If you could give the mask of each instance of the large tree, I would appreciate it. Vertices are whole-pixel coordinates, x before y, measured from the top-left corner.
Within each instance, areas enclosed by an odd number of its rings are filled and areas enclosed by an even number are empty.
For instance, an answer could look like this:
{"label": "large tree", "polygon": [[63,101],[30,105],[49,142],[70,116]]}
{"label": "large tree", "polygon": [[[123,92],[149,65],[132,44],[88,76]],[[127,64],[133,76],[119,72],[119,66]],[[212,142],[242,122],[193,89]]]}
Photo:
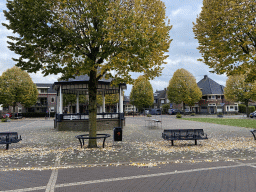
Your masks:
{"label": "large tree", "polygon": [[147,108],[153,105],[154,102],[153,89],[150,83],[145,76],[139,76],[135,81],[130,94],[130,99],[131,103],[137,107],[140,112],[143,108]]}
{"label": "large tree", "polygon": [[246,109],[247,117],[249,117],[248,106],[249,102],[252,100],[256,100],[256,82],[249,83],[245,81],[246,77],[246,75],[232,75],[234,76],[229,76],[226,82],[226,86],[224,89],[224,95],[226,100],[234,101],[239,102],[239,101],[244,103],[246,105]]}
{"label": "large tree", "polygon": [[0,104],[4,104],[6,106],[13,106],[13,113],[15,113],[15,106],[16,106],[18,102],[22,104],[26,107],[30,107],[30,106],[35,104],[37,100],[38,96],[38,93],[36,85],[33,82],[31,78],[28,73],[24,71],[17,67],[12,67],[14,68],[9,69],[3,73],[0,77]]}
{"label": "large tree", "polygon": [[169,82],[169,84],[167,90],[167,96],[171,103],[175,103],[178,104],[183,103],[183,112],[185,112],[185,104],[192,106],[201,99],[202,95],[202,93],[200,89],[197,85],[196,80],[192,74],[186,70],[182,68],[177,70],[176,70],[173,75],[173,76]]}
{"label": "large tree", "polygon": [[[171,41],[169,34],[171,27],[166,21],[165,10],[165,4],[160,0],[57,0],[53,1],[45,0],[15,0],[11,1],[7,0],[7,7],[9,10],[3,12],[10,24],[2,24],[19,36],[8,37],[13,41],[8,42],[10,50],[21,56],[17,60],[14,59],[21,68],[30,72],[35,72],[40,70],[44,75],[62,73],[62,79],[66,79],[74,76],[87,74],[90,78],[89,83],[89,135],[92,137],[96,136],[96,97],[98,80],[105,75],[106,78],[111,76],[120,82],[132,82],[130,72],[140,72],[145,74],[149,78],[153,78],[161,73],[161,67],[167,57],[164,53],[167,52]],[[96,139],[89,139],[89,147],[97,147]],[[116,73],[111,73],[114,69]]]}
{"label": "large tree", "polygon": [[202,10],[195,23],[193,29],[196,39],[198,39],[199,43],[198,49],[202,55],[203,59],[199,59],[214,70],[217,74],[222,74],[226,73],[227,75],[238,74],[244,74],[249,71],[250,72],[247,76],[247,81],[252,81],[256,79],[256,26],[256,1],[250,0],[204,0]]}

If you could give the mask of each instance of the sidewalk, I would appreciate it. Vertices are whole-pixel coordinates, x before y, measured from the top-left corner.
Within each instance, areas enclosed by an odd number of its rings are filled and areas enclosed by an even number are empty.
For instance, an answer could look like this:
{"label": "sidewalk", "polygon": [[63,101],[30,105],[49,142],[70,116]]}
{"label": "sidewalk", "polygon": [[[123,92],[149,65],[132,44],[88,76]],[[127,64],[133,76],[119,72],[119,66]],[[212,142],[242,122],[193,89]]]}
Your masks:
{"label": "sidewalk", "polygon": [[[127,117],[125,126],[123,130],[123,142],[113,142],[113,130],[98,132],[111,134],[112,136],[106,140],[106,147],[102,149],[102,141],[98,141],[99,148],[95,149],[81,148],[79,143],[75,136],[85,132],[58,132],[53,129],[53,120],[15,121],[0,124],[0,131],[17,131],[19,135],[21,134],[23,140],[19,143],[10,145],[10,149],[7,152],[4,145],[0,145],[0,186],[4,186],[0,190],[11,190],[23,188],[31,188],[35,191],[46,191],[52,189],[61,191],[66,190],[83,191],[85,185],[89,185],[87,190],[95,189],[95,191],[125,191],[123,190],[112,190],[114,186],[118,189],[129,189],[133,179],[137,179],[142,180],[146,187],[145,189],[150,189],[150,185],[144,183],[155,181],[153,179],[159,179],[159,188],[151,191],[165,191],[160,186],[169,188],[171,183],[160,183],[167,178],[172,183],[179,182],[175,178],[179,175],[181,180],[190,180],[193,184],[193,174],[203,172],[217,176],[223,170],[233,170],[233,174],[237,175],[242,168],[249,174],[253,175],[252,179],[254,179],[256,173],[254,168],[256,153],[256,143],[248,129],[244,128],[212,124],[188,121],[177,119],[173,116],[154,116],[163,122],[156,127],[149,127],[145,126],[145,121],[147,117]],[[185,128],[203,128],[209,139],[198,141],[198,145],[194,146],[194,141],[175,141],[173,147],[168,141],[164,141],[161,137],[163,129],[173,128]],[[118,180],[127,187],[121,188],[117,185],[112,184]],[[2,185],[5,182],[10,182],[11,177],[14,183],[20,180],[21,183]],[[174,188],[174,191],[185,191],[189,188]],[[216,166],[224,168],[212,169],[216,172],[209,172],[209,169]],[[225,175],[223,179],[230,179],[227,172],[221,174]],[[31,178],[31,183],[24,184],[25,180]],[[207,182],[202,175],[198,175],[205,182]],[[251,188],[246,187],[244,191],[250,191]],[[49,181],[55,177],[55,183]],[[92,178],[93,174],[98,175],[98,177]],[[142,174],[149,175],[144,177],[140,176]],[[247,182],[252,185],[250,178]],[[143,187],[137,182],[138,187]],[[132,191],[138,191],[135,187]],[[185,167],[179,170],[180,166]],[[194,191],[200,190],[196,188]]]}

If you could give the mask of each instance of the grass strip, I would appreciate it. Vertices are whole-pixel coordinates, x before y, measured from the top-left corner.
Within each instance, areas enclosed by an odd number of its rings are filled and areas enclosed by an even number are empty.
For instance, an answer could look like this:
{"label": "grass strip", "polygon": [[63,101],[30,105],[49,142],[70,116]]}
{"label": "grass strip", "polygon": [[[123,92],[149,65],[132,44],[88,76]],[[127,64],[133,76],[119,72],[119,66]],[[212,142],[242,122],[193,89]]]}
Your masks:
{"label": "grass strip", "polygon": [[222,118],[224,119],[218,118],[183,118],[180,120],[185,120],[201,122],[211,123],[225,125],[240,127],[251,128],[256,129],[256,121],[252,119],[236,119]]}

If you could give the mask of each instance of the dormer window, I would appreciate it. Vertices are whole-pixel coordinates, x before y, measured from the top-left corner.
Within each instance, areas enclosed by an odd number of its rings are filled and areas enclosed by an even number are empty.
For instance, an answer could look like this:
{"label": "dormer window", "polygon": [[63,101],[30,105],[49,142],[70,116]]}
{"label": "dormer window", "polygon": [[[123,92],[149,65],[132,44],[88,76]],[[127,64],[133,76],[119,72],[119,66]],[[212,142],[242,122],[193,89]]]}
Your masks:
{"label": "dormer window", "polygon": [[215,95],[210,95],[212,96],[208,96],[208,99],[216,99]]}

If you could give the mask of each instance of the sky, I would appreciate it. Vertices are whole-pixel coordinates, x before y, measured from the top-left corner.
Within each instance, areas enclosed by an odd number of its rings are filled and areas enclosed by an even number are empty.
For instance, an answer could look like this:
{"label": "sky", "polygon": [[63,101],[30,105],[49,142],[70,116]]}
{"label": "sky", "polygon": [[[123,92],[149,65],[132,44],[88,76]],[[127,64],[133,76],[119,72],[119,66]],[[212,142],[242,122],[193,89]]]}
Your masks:
{"label": "sky", "polygon": [[[201,56],[197,47],[199,45],[197,40],[194,38],[194,34],[192,29],[193,25],[192,22],[196,22],[196,19],[201,11],[203,0],[161,0],[165,3],[166,9],[166,15],[170,20],[170,24],[173,26],[170,32],[171,39],[173,39],[170,45],[169,52],[165,52],[169,57],[165,60],[168,64],[161,66],[164,67],[161,77],[156,77],[155,79],[150,81],[154,91],[161,90],[167,87],[174,72],[178,69],[183,68],[187,70],[195,77],[197,82],[201,80],[206,75],[221,85],[225,86],[227,77],[226,75],[219,75],[210,73],[211,69],[202,62],[197,61]],[[12,31],[8,30],[4,26],[0,25],[0,75],[9,68],[11,68],[16,64],[11,58],[18,58],[18,55],[8,49],[7,36],[13,35]],[[56,82],[60,75],[50,75],[45,77],[39,72],[35,73],[29,73],[34,83],[52,83]],[[6,0],[0,0],[0,23],[5,23],[9,22],[5,18],[2,10],[7,10],[6,5]],[[128,97],[133,85],[127,85],[127,89],[124,94]],[[131,78],[135,79],[140,75],[138,74],[133,74]]]}

